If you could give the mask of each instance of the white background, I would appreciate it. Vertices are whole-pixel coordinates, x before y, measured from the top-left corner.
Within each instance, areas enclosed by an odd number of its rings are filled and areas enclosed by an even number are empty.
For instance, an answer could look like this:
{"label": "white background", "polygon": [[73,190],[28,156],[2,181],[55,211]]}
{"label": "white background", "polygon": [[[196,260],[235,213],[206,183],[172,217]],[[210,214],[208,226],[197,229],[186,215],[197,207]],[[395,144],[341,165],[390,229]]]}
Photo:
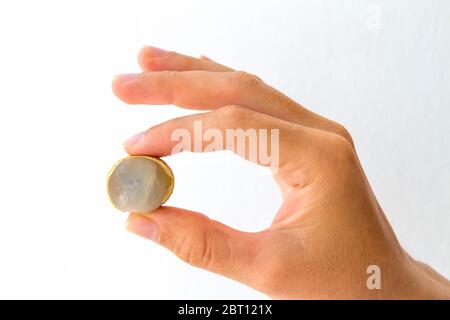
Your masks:
{"label": "white background", "polygon": [[[136,54],[142,45],[149,44],[194,55],[205,54],[222,63],[257,74],[267,82],[318,113],[344,124],[352,133],[362,162],[376,194],[403,245],[413,256],[426,262],[445,275],[450,277],[450,1],[360,1],[150,1],[0,1],[0,298],[265,298],[261,294],[235,282],[185,265],[166,250],[126,232],[123,226],[127,214],[116,212],[109,204],[105,190],[106,174],[113,163],[124,155],[121,144],[127,137],[161,121],[190,112],[169,106],[128,106],[113,97],[110,85],[113,74],[137,72]],[[169,204],[203,212],[236,228],[256,231],[268,226],[282,199],[268,172],[223,153],[203,155],[182,154],[167,160],[175,172],[177,184]]]}

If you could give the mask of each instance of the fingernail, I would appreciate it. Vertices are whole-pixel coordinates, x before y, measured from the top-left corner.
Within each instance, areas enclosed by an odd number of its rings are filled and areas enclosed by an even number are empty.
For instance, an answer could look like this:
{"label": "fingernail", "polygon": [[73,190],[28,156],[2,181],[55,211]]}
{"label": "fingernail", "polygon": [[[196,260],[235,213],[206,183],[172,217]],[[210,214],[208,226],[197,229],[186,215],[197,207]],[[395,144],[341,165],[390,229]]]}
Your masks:
{"label": "fingernail", "polygon": [[165,50],[160,48],[149,46],[145,46],[146,49],[149,50],[151,58],[152,57],[160,57],[164,56],[168,54],[168,51]]}
{"label": "fingernail", "polygon": [[113,81],[116,83],[122,84],[129,81],[133,80],[139,77],[140,74],[136,73],[138,74],[125,74],[117,75],[115,76]]}
{"label": "fingernail", "polygon": [[156,241],[158,236],[159,228],[157,224],[152,220],[141,215],[131,215],[128,219],[126,225],[127,230],[137,235],[152,241]]}
{"label": "fingernail", "polygon": [[145,132],[141,132],[133,136],[127,140],[123,143],[124,147],[132,147],[138,144],[139,142],[143,137]]}

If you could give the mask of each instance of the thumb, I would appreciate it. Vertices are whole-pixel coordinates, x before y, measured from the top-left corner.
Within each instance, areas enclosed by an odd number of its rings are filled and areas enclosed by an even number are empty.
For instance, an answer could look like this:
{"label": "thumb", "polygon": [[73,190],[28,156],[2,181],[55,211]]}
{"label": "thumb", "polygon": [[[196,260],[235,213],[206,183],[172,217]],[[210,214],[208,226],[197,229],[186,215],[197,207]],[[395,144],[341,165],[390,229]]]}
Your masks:
{"label": "thumb", "polygon": [[260,233],[250,233],[238,231],[211,219],[202,214],[174,207],[163,206],[150,213],[143,214],[131,213],[127,222],[127,229],[133,233],[155,242],[167,248],[184,261],[194,266],[208,270],[225,276],[249,285],[253,283],[252,278],[258,265],[259,256],[262,251],[261,238]]}

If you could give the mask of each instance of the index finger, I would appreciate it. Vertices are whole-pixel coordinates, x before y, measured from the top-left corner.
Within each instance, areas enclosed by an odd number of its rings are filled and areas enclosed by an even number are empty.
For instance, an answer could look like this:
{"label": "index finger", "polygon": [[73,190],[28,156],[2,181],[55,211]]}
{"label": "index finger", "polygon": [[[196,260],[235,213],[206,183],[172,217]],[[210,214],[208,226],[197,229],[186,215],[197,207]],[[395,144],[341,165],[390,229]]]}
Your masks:
{"label": "index finger", "polygon": [[303,163],[310,162],[317,156],[324,153],[320,149],[326,144],[317,142],[326,135],[331,134],[298,125],[285,121],[238,106],[232,105],[211,112],[201,113],[173,119],[153,127],[129,139],[123,146],[130,155],[148,155],[162,157],[185,151],[194,152],[208,152],[224,150],[229,150],[241,157],[257,164],[269,167],[276,171],[289,164],[296,164],[287,167],[302,167]]}

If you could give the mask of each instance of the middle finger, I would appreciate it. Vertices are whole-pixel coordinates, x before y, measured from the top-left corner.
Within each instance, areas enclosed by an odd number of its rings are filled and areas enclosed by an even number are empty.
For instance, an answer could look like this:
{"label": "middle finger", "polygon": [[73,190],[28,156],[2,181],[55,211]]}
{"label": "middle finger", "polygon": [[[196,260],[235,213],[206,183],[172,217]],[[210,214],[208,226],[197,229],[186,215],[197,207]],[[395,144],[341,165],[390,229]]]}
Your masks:
{"label": "middle finger", "polygon": [[187,71],[182,72],[170,71],[161,71],[157,72],[145,72],[138,74],[117,76],[113,83],[113,90],[118,97],[129,104],[171,104],[190,109],[198,109],[202,110],[215,109],[228,105],[237,104],[252,110],[284,120],[311,127],[335,132],[334,123],[312,112],[266,84],[255,76],[241,71],[227,72]]}

